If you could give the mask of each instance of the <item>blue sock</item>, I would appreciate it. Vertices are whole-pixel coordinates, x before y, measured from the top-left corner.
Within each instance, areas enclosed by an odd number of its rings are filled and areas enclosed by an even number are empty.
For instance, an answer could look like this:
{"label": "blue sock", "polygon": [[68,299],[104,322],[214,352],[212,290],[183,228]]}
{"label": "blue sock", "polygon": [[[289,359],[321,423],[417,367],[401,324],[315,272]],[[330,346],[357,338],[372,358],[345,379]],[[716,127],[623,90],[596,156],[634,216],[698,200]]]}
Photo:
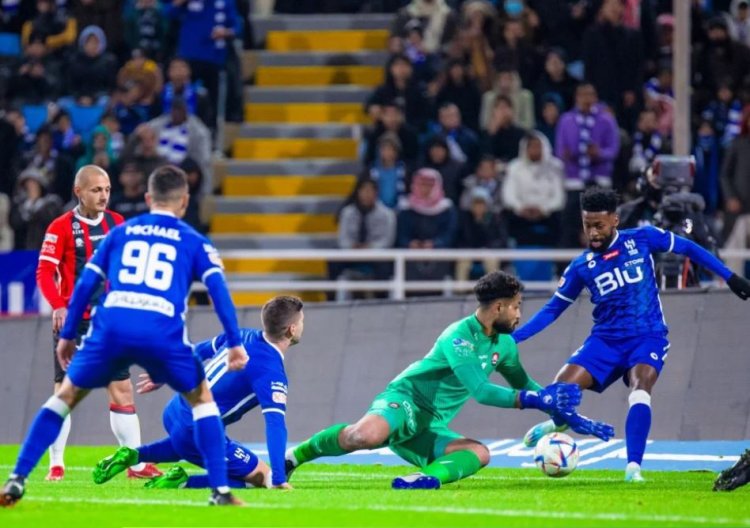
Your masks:
{"label": "blue sock", "polygon": [[21,449],[14,471],[15,475],[27,477],[37,464],[49,446],[55,441],[59,434],[65,417],[69,414],[70,410],[68,406],[56,396],[52,396],[44,405],[37,414],[28,432]]}
{"label": "blue sock", "polygon": [[137,450],[139,454],[139,462],[161,463],[166,462],[177,462],[183,458],[176,452],[170,439],[166,437],[165,439],[149,444],[138,447]]}
{"label": "blue sock", "polygon": [[626,438],[627,458],[629,463],[634,462],[640,465],[643,459],[647,440],[651,424],[651,417],[650,396],[646,391],[640,390],[636,390],[630,394],[629,399],[630,407],[626,421]]}
{"label": "blue sock", "polygon": [[[206,474],[199,475],[191,475],[185,485],[185,488],[207,488],[211,487],[209,483],[209,476]],[[243,488],[247,487],[245,481],[230,478],[228,480],[228,484],[230,488]]]}
{"label": "blue sock", "polygon": [[221,421],[218,408],[215,402],[198,404],[193,410],[193,416],[195,427],[194,435],[196,444],[203,457],[205,468],[208,472],[209,485],[213,489],[228,488],[227,465],[225,455],[226,438],[223,425]]}

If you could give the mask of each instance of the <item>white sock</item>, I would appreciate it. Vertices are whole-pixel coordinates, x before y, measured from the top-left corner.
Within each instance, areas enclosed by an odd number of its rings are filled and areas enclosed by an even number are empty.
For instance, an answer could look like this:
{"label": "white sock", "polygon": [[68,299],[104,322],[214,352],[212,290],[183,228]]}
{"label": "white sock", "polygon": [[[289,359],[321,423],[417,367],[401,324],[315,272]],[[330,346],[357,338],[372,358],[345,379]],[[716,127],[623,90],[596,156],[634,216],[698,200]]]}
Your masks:
{"label": "white sock", "polygon": [[[132,448],[134,449],[141,446],[141,442],[140,425],[138,415],[133,412],[126,413],[110,410],[110,420],[111,428],[120,445]],[[144,469],[146,463],[140,463],[130,467],[135,471],[140,471]]]}
{"label": "white sock", "polygon": [[57,466],[64,466],[64,453],[71,427],[71,417],[69,415],[65,417],[62,427],[58,436],[49,449],[50,461],[50,467]]}

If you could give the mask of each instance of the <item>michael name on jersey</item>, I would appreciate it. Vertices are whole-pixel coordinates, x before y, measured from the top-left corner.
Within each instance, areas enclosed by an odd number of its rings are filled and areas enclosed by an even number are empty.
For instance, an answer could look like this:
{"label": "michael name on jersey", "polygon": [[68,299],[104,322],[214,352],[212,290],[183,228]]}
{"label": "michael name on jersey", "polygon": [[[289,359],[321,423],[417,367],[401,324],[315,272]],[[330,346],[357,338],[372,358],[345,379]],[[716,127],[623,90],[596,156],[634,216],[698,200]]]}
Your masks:
{"label": "michael name on jersey", "polygon": [[156,225],[128,225],[126,228],[126,235],[147,236],[155,236],[170,239],[176,241],[180,241],[181,239],[179,230]]}

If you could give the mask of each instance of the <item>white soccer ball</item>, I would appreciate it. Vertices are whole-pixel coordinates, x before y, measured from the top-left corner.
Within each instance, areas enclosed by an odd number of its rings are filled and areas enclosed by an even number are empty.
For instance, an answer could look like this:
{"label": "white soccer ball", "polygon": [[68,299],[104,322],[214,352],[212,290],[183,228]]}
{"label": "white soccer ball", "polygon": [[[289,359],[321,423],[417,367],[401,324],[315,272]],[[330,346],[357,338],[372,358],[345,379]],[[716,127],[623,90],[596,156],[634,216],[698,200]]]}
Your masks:
{"label": "white soccer ball", "polygon": [[569,436],[563,433],[555,432],[546,435],[540,439],[535,448],[534,455],[534,460],[538,468],[549,477],[565,477],[571,473],[576,469],[579,458],[579,451],[576,442]]}

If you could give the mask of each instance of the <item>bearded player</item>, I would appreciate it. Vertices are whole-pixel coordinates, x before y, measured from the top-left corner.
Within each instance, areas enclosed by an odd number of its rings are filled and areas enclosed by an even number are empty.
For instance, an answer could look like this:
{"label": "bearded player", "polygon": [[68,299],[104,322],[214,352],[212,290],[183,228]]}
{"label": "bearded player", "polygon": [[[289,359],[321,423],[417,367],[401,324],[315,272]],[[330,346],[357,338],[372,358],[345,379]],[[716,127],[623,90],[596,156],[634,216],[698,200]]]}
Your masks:
{"label": "bearded player", "polygon": [[[651,423],[651,393],[665,362],[670,347],[654,271],[653,253],[671,252],[685,256],[724,279],[732,291],[744,301],[750,296],[750,282],[735,274],[713,255],[690,240],[651,226],[618,231],[617,196],[614,191],[592,187],[581,196],[581,207],[584,230],[589,242],[589,248],[568,266],[554,295],[546,305],[512,336],[518,344],[527,340],[551,324],[572,304],[585,286],[592,296],[594,325],[591,334],[557,375],[556,382],[575,383],[582,388],[602,392],[620,377],[630,389],[626,434],[627,461],[625,481],[642,482],[641,466]],[[567,429],[564,419],[553,413],[551,419],[529,430],[524,440],[528,446],[535,446],[540,438],[551,431]]]}

